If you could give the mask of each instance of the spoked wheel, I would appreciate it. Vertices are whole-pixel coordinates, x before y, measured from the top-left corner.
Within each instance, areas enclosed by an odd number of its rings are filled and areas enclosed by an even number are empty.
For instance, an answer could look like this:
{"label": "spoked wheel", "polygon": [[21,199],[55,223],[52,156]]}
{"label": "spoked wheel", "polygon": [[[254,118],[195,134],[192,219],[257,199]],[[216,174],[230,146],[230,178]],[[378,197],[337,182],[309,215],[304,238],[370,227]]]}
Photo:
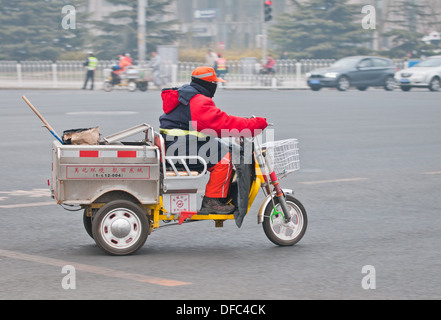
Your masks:
{"label": "spoked wheel", "polygon": [[103,90],[107,92],[109,92],[113,90],[113,84],[109,81],[105,81],[103,84]]}
{"label": "spoked wheel", "polygon": [[273,199],[276,205],[275,209],[272,201],[269,202],[265,209],[263,225],[264,232],[270,241],[280,246],[291,246],[300,241],[306,232],[307,224],[307,216],[306,211],[302,204],[295,198],[287,194],[286,199],[286,203],[291,215],[291,219],[287,224],[285,221],[280,204],[278,204],[277,198]]}
{"label": "spoked wheel", "polygon": [[108,203],[99,209],[94,216],[92,224],[92,229],[93,237],[97,245],[106,252],[113,255],[127,255],[135,252],[143,246],[148,236],[149,222],[145,213],[139,206],[132,202],[123,200],[117,200]]}

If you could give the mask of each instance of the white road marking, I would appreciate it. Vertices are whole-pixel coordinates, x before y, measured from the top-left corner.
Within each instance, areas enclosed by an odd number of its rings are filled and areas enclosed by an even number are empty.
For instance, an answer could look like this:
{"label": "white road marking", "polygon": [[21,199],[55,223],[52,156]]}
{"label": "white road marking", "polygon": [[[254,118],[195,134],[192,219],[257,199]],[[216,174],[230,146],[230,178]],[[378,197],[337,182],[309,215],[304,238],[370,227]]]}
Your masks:
{"label": "white road marking", "polygon": [[16,204],[0,205],[0,208],[7,209],[16,208],[33,207],[44,206],[55,205],[57,204],[54,199],[53,201],[47,202],[40,202],[28,203]]}
{"label": "white road marking", "polygon": [[108,268],[84,264],[51,258],[35,255],[26,254],[14,251],[4,250],[0,249],[0,256],[18,260],[27,261],[47,265],[63,268],[63,266],[70,265],[74,266],[76,270],[108,277],[117,278],[152,284],[171,287],[176,286],[188,285],[192,283],[168,279],[148,276],[141,274],[128,273],[126,272]]}
{"label": "white road marking", "polygon": [[81,112],[67,112],[66,115],[80,116],[87,115],[131,115],[138,114],[138,112],[132,111],[83,111]]}

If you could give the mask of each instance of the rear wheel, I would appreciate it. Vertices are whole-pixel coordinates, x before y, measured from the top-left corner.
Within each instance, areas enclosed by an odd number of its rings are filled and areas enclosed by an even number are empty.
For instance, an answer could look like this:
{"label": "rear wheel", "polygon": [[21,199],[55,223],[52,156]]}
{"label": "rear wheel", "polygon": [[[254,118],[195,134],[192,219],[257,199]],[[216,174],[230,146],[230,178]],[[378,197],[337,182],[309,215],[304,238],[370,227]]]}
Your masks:
{"label": "rear wheel", "polygon": [[139,82],[137,85],[138,89],[143,92],[147,91],[148,87],[148,82],[146,81],[144,82]]}
{"label": "rear wheel", "polygon": [[400,86],[401,90],[405,92],[409,92],[411,89],[411,87],[409,86]]}
{"label": "rear wheel", "polygon": [[132,92],[136,91],[137,86],[135,82],[134,81],[130,81],[128,84],[128,89],[131,93]]}
{"label": "rear wheel", "polygon": [[269,240],[280,246],[291,246],[300,241],[306,232],[307,224],[307,216],[306,211],[302,204],[295,197],[288,195],[286,197],[286,203],[291,215],[291,220],[287,223],[286,223],[279,203],[278,202],[277,198],[274,198],[275,208],[271,200],[266,206],[264,215],[263,226],[264,231]]}
{"label": "rear wheel", "polygon": [[384,89],[387,91],[393,91],[395,89],[396,83],[394,77],[390,76],[389,75],[385,81],[384,85]]}
{"label": "rear wheel", "polygon": [[112,255],[125,255],[132,254],[143,246],[148,236],[149,224],[146,214],[140,206],[132,202],[124,200],[117,200],[108,203],[99,209],[94,216],[92,223],[92,231],[93,237],[97,245],[106,252]]}
{"label": "rear wheel", "polygon": [[92,227],[92,217],[91,217],[87,215],[87,211],[85,208],[83,215],[83,224],[86,231],[88,235],[92,238],[93,238]]}

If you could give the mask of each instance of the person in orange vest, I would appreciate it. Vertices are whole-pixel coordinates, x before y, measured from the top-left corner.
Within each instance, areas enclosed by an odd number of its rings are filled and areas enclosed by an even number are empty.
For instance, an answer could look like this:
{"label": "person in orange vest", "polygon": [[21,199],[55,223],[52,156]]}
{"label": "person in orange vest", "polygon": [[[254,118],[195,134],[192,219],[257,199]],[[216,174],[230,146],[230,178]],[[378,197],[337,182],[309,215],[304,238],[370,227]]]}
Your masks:
{"label": "person in orange vest", "polygon": [[112,78],[112,82],[113,84],[117,84],[120,82],[121,78],[120,79],[120,74],[125,71],[128,66],[132,65],[131,59],[121,55],[118,56],[119,60],[119,64],[118,65],[113,67]]}
{"label": "person in orange vest", "polygon": [[126,53],[124,59],[131,65],[133,64],[132,57],[131,59],[130,53]]}
{"label": "person in orange vest", "polygon": [[263,73],[266,74],[275,74],[275,66],[276,62],[272,56],[273,55],[268,55],[266,63],[262,66],[263,68]]}
{"label": "person in orange vest", "polygon": [[215,62],[215,69],[217,77],[222,78],[220,79],[225,79],[225,76],[228,71],[228,69],[226,59],[222,58],[222,57],[221,53],[218,53],[218,58]]}

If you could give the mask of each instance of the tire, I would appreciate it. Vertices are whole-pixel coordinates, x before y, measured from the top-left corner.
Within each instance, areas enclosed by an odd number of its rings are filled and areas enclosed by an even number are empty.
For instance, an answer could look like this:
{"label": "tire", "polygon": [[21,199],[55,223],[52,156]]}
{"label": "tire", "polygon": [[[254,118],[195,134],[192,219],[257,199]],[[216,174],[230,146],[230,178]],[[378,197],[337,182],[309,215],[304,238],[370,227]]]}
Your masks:
{"label": "tire", "polygon": [[356,88],[360,91],[365,91],[369,88],[366,86],[359,86]]}
{"label": "tire", "polygon": [[350,87],[350,83],[349,79],[346,76],[342,76],[338,79],[337,84],[337,88],[338,90],[344,92],[342,91],[347,91]]}
{"label": "tire", "polygon": [[395,80],[392,76],[388,76],[385,81],[384,85],[384,89],[387,91],[393,91],[395,88],[396,84]]}
{"label": "tire", "polygon": [[320,86],[314,85],[316,86],[310,86],[311,90],[313,91],[317,91],[321,90],[322,87]]}
{"label": "tire", "polygon": [[[264,213],[263,228],[265,233],[269,240],[275,244],[281,246],[291,246],[300,241],[306,232],[307,224],[307,216],[306,211],[302,204],[297,199],[290,195],[286,195],[286,202],[292,216],[290,223],[286,224],[282,215],[280,214],[276,215],[272,215],[274,209],[272,200],[267,205]],[[277,211],[282,211],[275,196],[274,200]]]}
{"label": "tire", "polygon": [[132,92],[136,91],[137,87],[136,83],[134,81],[130,81],[128,84],[128,89],[131,93]]}
{"label": "tire", "polygon": [[440,78],[436,77],[434,77],[431,81],[429,85],[429,90],[433,92],[437,92],[440,91],[441,87],[441,83]]}
{"label": "tire", "polygon": [[138,87],[140,91],[144,92],[148,90],[148,83],[147,81],[145,82],[141,82],[137,84],[137,88]]}
{"label": "tire", "polygon": [[87,216],[86,214],[86,210],[84,210],[83,217],[83,224],[86,231],[89,236],[93,239],[92,226],[92,218]]}
{"label": "tire", "polygon": [[405,92],[409,92],[411,89],[411,87],[409,86],[400,86],[401,90]]}
{"label": "tire", "polygon": [[128,255],[133,253],[143,246],[148,237],[149,223],[146,214],[141,207],[131,201],[123,200],[117,200],[108,203],[99,209],[94,216],[92,223],[92,231],[93,237],[97,245],[103,250],[109,254],[114,255]]}
{"label": "tire", "polygon": [[103,90],[107,92],[109,92],[113,90],[113,86],[111,82],[107,81],[106,80],[103,84]]}

